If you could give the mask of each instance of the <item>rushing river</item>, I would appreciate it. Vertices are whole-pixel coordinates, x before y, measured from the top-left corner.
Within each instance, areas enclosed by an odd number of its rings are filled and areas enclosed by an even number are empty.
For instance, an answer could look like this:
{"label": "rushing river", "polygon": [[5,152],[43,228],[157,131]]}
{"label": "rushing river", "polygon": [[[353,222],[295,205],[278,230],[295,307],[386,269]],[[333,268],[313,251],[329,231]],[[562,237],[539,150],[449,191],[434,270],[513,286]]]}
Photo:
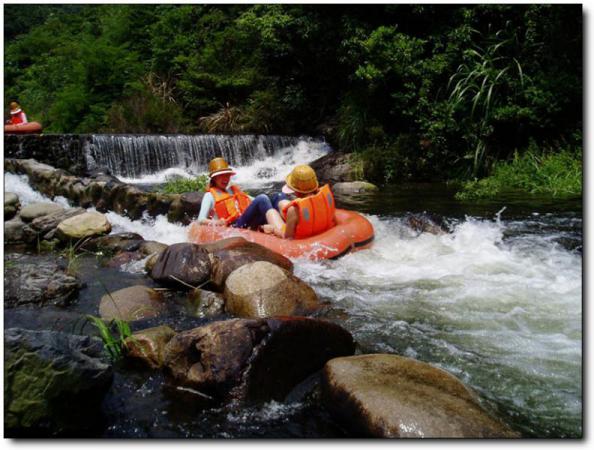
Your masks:
{"label": "rushing river", "polygon": [[[296,260],[295,272],[333,305],[330,317],[348,329],[354,336],[362,353],[392,353],[412,357],[448,370],[479,393],[487,408],[496,412],[526,437],[576,437],[582,433],[582,200],[552,201],[546,198],[509,197],[496,202],[462,203],[455,201],[451,189],[443,185],[428,184],[386,188],[377,194],[355,198],[337,198],[339,205],[365,213],[374,225],[376,237],[373,247],[333,261],[313,262]],[[282,404],[276,402],[237,411],[197,402],[178,408],[171,406],[181,394],[162,387],[162,375],[119,372],[113,384],[130,403],[112,398],[114,412],[105,436],[304,437],[340,437],[346,434],[319,406],[317,400],[304,396]],[[147,238],[169,244],[186,240],[186,227],[168,223],[164,217],[134,221],[109,212],[114,231],[134,231]],[[291,157],[287,163],[259,162],[240,169],[237,178],[256,193],[277,188],[294,161]],[[406,213],[425,211],[442,215],[453,232],[442,235],[416,232],[406,225]],[[26,203],[44,198],[29,187],[25,176],[5,174],[5,185]],[[131,265],[120,277],[141,277],[141,265]],[[154,178],[134,181],[147,184],[162,181]],[[256,173],[265,180],[252,182]]]}

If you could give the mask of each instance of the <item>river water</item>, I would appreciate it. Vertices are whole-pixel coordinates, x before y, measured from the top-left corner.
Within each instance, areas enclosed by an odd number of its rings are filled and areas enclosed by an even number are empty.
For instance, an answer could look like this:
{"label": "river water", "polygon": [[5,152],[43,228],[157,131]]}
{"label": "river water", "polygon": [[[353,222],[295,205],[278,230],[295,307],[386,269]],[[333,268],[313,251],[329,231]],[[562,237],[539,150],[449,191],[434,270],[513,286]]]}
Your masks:
{"label": "river water", "polygon": [[[513,195],[497,201],[461,203],[453,198],[453,189],[440,183],[385,187],[378,194],[337,199],[338,205],[364,213],[374,225],[376,238],[372,247],[333,261],[295,261],[295,273],[311,285],[332,306],[329,317],[353,333],[361,353],[391,353],[413,357],[449,371],[478,392],[486,408],[497,413],[515,429],[530,437],[577,437],[582,431],[582,199],[559,200]],[[108,423],[104,436],[270,437],[342,437],[350,435],[321,408],[315,393],[298,396],[283,403],[273,402],[253,408],[234,410],[194,399],[190,402],[176,388],[167,385],[160,374],[124,370],[117,372],[112,395],[108,400]],[[114,231],[134,231],[147,238],[169,244],[186,241],[186,227],[168,223],[164,217],[134,221],[108,212]],[[286,164],[277,159],[238,168],[237,179],[254,193],[277,190],[294,160],[290,157]],[[442,215],[452,233],[441,235],[417,232],[407,226],[406,215],[424,211]],[[44,198],[29,187],[25,176],[5,174],[5,184],[26,203]],[[113,273],[121,285],[143,278],[141,265],[131,265]],[[146,178],[134,181],[146,185],[163,180]],[[53,199],[64,204],[66,199]]]}

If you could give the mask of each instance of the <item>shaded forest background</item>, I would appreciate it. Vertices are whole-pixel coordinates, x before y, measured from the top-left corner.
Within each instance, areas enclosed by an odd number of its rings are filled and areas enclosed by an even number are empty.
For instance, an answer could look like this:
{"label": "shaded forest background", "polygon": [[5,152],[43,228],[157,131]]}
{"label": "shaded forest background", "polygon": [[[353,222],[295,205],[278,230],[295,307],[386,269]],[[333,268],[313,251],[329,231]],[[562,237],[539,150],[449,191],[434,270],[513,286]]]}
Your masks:
{"label": "shaded forest background", "polygon": [[31,119],[42,122],[47,133],[256,133],[325,136],[334,148],[358,155],[369,178],[375,181],[457,179],[488,175],[496,162],[512,158],[515,153],[568,151],[582,155],[582,8],[578,5],[47,5],[4,5],[4,102],[19,101]]}

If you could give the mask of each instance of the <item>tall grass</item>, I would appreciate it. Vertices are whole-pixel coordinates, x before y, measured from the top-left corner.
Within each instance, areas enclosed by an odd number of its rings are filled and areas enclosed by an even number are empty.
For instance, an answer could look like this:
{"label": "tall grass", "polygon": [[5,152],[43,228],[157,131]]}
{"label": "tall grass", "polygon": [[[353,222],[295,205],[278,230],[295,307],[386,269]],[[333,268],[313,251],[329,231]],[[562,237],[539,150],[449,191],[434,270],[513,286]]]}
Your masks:
{"label": "tall grass", "polygon": [[557,153],[540,154],[533,150],[529,150],[521,156],[516,152],[512,161],[495,165],[492,175],[486,178],[465,183],[462,190],[455,195],[458,200],[466,200],[484,198],[493,198],[503,193],[511,191],[521,191],[533,194],[549,194],[556,197],[582,196],[582,151],[563,150]]}

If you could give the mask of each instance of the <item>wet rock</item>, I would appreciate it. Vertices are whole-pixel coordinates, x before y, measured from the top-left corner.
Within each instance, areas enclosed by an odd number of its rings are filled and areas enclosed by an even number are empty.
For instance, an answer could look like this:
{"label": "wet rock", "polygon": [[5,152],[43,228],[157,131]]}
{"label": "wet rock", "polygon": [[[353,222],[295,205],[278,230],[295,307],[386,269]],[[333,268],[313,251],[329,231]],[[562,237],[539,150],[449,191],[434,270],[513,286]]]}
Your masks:
{"label": "wet rock", "polygon": [[169,222],[176,223],[181,223],[186,225],[189,223],[184,223],[185,216],[184,209],[180,194],[173,194],[167,214],[167,218]]}
{"label": "wet rock", "polygon": [[208,252],[196,244],[188,243],[179,243],[171,245],[160,254],[150,273],[150,277],[154,280],[160,283],[186,289],[190,286],[197,287],[209,279],[211,269],[211,265]]}
{"label": "wet rock", "polygon": [[420,214],[410,214],[406,216],[406,222],[408,226],[419,233],[426,232],[437,235],[441,235],[449,233],[449,228],[443,217],[434,214],[422,213]]}
{"label": "wet rock", "polygon": [[310,165],[314,170],[320,183],[324,184],[327,183],[335,184],[341,182],[350,182],[360,179],[361,171],[357,164],[353,161],[351,155],[339,152],[332,152],[310,163]]}
{"label": "wet rock", "polygon": [[13,206],[20,205],[19,198],[16,193],[9,192],[5,192],[4,195],[4,206]]}
{"label": "wet rock", "polygon": [[340,195],[350,195],[364,193],[374,192],[378,190],[377,186],[371,183],[363,181],[353,181],[351,182],[340,182],[332,185],[332,190],[335,194]]}
{"label": "wet rock", "polygon": [[102,319],[108,320],[119,319],[127,321],[131,321],[155,317],[161,314],[165,309],[165,304],[162,296],[159,292],[145,286],[137,285],[126,288],[104,295],[101,299],[99,307],[99,313]]}
{"label": "wet rock", "polygon": [[4,222],[4,243],[8,245],[21,244],[25,242],[25,234],[24,230],[25,224],[18,216],[10,220]]}
{"label": "wet rock", "polygon": [[100,427],[101,401],[112,380],[112,369],[103,356],[103,344],[99,339],[51,331],[34,331],[15,328],[5,329],[4,338],[5,347],[4,364],[5,375],[4,380],[5,429],[6,437],[28,437],[82,435]]}
{"label": "wet rock", "polygon": [[200,192],[193,192],[183,193],[180,198],[185,217],[184,218],[184,222],[189,222],[195,219],[198,215],[200,210],[202,199],[205,193],[204,191]]}
{"label": "wet rock", "polygon": [[19,199],[17,195],[11,192],[5,192],[4,203],[4,221],[10,220],[15,216],[17,212],[20,207]]}
{"label": "wet rock", "polygon": [[211,281],[217,289],[223,290],[225,282],[230,273],[240,267],[253,262],[260,261],[266,261],[276,265],[290,272],[293,270],[293,264],[289,259],[261,245],[249,242],[243,238],[239,237],[234,237],[219,241],[213,244],[202,245],[210,253],[212,265]]}
{"label": "wet rock", "polygon": [[20,215],[22,220],[26,222],[30,222],[36,218],[44,216],[63,211],[65,209],[63,207],[53,203],[43,203],[39,202],[37,203],[32,203],[25,206],[21,209]]}
{"label": "wet rock", "polygon": [[64,240],[68,240],[72,239],[77,240],[83,239],[89,237],[97,236],[109,233],[111,230],[111,224],[103,214],[95,212],[87,212],[82,214],[72,217],[61,222],[57,228],[58,236]]}
{"label": "wet rock", "polygon": [[67,219],[83,214],[85,210],[81,208],[73,208],[71,209],[66,209],[47,215],[37,218],[25,226],[24,230],[25,236],[25,240],[30,243],[34,243],[39,239],[49,240],[54,238],[54,233],[59,223]]}
{"label": "wet rock", "polygon": [[6,260],[4,277],[5,295],[5,307],[12,307],[30,304],[41,306],[48,304],[60,306],[66,306],[75,300],[81,285],[77,278],[67,274],[62,265],[51,257],[41,257],[26,261],[19,255],[9,255]]}
{"label": "wet rock", "polygon": [[161,254],[159,253],[155,253],[148,256],[146,263],[145,261],[145,273],[150,274],[155,265],[159,259]]}
{"label": "wet rock", "polygon": [[152,368],[160,368],[163,366],[164,350],[166,345],[176,333],[169,326],[164,325],[147,329],[135,333],[125,341],[125,349],[127,357],[140,360]]}
{"label": "wet rock", "polygon": [[322,367],[332,357],[351,355],[354,351],[354,342],[349,332],[334,324],[320,320],[292,317],[257,319],[258,320],[236,319],[213,323],[177,334],[166,346],[164,363],[177,382],[223,397],[249,401],[282,400],[294,386]]}
{"label": "wet rock", "polygon": [[225,305],[224,297],[221,294],[201,289],[195,289],[188,292],[188,304],[189,314],[193,316],[202,318],[205,317],[209,317],[223,314]]}
{"label": "wet rock", "polygon": [[123,251],[128,252],[132,252],[138,250],[140,246],[144,241],[143,237],[136,233],[116,233],[91,239],[83,244],[83,248],[89,251],[95,252],[98,251],[107,252],[112,254]]}
{"label": "wet rock", "polygon": [[317,295],[311,287],[287,271],[273,264],[263,261],[258,261],[243,266],[237,269],[229,275],[225,283],[224,295],[226,302],[226,310],[233,315],[241,317],[267,317],[279,315],[302,315],[314,312],[320,307]]}
{"label": "wet rock", "polygon": [[519,437],[501,422],[489,416],[479,403],[477,396],[452,375],[445,371],[413,359],[384,354],[376,354],[339,358],[329,361],[324,368],[322,385],[324,402],[327,408],[347,423],[354,430],[364,435],[387,438],[405,437],[410,438],[490,438]]}
{"label": "wet rock", "polygon": [[105,263],[105,267],[114,268],[118,268],[135,261],[138,261],[145,258],[145,255],[138,251],[133,251],[131,252],[127,251],[123,251],[118,253],[110,259]]}
{"label": "wet rock", "polygon": [[139,246],[139,250],[143,255],[148,256],[156,253],[160,253],[167,249],[168,245],[155,241],[142,241]]}
{"label": "wet rock", "polygon": [[165,215],[168,213],[173,197],[165,194],[155,193],[150,193],[148,197],[148,201],[147,208],[149,215],[154,217],[160,215]]}

